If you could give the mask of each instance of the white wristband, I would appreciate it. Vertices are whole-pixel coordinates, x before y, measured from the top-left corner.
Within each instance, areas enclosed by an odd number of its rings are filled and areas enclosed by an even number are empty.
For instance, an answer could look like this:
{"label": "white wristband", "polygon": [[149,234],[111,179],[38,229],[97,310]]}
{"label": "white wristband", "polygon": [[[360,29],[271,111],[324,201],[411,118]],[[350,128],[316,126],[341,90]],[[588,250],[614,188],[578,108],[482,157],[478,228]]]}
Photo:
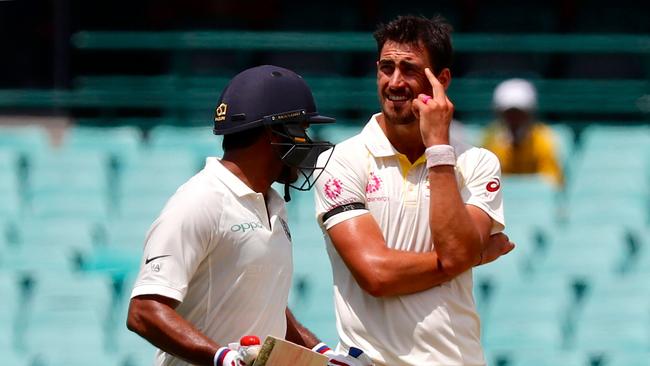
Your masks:
{"label": "white wristband", "polygon": [[454,166],[456,163],[455,149],[450,145],[434,145],[426,148],[425,153],[427,161],[426,167],[429,168],[442,165],[450,165]]}

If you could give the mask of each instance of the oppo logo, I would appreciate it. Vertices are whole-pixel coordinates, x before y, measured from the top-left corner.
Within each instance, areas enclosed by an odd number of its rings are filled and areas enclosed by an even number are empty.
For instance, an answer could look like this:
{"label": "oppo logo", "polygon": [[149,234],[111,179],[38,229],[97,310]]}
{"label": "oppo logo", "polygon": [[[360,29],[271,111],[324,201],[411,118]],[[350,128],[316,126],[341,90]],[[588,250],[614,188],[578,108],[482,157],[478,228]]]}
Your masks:
{"label": "oppo logo", "polygon": [[236,224],[231,226],[231,231],[234,232],[240,232],[244,233],[247,231],[251,230],[262,229],[263,225],[259,222],[248,222],[250,223],[246,223]]}

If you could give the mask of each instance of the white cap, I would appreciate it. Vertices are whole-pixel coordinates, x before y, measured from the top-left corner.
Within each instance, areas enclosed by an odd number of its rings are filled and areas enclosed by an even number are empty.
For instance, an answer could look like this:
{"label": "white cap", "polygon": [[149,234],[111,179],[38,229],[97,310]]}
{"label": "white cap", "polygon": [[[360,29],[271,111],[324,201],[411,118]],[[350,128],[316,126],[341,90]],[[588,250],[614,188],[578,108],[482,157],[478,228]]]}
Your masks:
{"label": "white cap", "polygon": [[503,111],[512,108],[516,108],[525,111],[534,111],[537,107],[537,93],[535,87],[528,81],[523,79],[515,78],[503,81],[495,89],[493,97],[493,105],[496,110]]}

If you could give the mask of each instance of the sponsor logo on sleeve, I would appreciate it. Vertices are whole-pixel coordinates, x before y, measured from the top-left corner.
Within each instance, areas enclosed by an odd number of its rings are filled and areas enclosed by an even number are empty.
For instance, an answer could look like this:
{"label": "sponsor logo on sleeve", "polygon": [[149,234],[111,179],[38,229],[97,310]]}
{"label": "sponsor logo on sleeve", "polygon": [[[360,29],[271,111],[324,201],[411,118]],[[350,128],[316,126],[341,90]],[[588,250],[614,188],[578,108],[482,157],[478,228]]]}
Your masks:
{"label": "sponsor logo on sleeve", "polygon": [[331,178],[326,181],[324,188],[324,192],[327,198],[331,200],[338,198],[341,194],[343,190],[343,184],[340,179],[336,178]]}
{"label": "sponsor logo on sleeve", "polygon": [[486,184],[486,189],[487,191],[492,193],[497,192],[500,188],[500,182],[499,178],[496,178],[496,177],[492,179]]}

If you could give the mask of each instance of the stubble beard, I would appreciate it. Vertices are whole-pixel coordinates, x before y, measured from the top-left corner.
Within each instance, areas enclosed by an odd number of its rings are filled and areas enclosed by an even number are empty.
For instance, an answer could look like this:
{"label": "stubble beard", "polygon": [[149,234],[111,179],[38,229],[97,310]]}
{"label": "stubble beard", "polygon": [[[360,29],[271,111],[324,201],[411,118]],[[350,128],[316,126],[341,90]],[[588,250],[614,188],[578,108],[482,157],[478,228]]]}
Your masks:
{"label": "stubble beard", "polygon": [[399,111],[389,108],[384,105],[382,107],[382,113],[384,117],[389,124],[398,125],[406,125],[411,124],[417,121],[415,114],[409,109],[403,109]]}

